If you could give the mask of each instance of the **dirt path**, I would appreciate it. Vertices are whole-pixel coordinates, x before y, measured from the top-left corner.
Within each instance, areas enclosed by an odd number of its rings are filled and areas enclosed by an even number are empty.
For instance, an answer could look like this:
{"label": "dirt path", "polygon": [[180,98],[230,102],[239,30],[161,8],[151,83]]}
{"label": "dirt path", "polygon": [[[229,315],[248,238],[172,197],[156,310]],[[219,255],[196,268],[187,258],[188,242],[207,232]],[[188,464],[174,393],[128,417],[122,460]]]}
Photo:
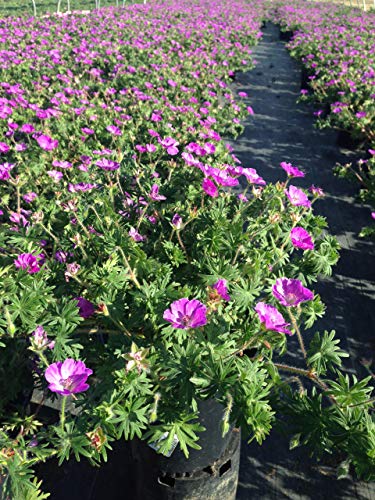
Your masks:
{"label": "dirt path", "polygon": [[[355,157],[355,153],[339,149],[336,145],[336,132],[328,129],[321,131],[314,128],[313,110],[309,106],[295,103],[300,93],[301,70],[291,58],[283,42],[279,41],[279,29],[269,23],[264,30],[264,36],[261,42],[254,50],[254,56],[258,63],[255,70],[239,75],[232,87],[235,92],[244,91],[248,93],[247,103],[253,107],[255,114],[247,120],[244,134],[233,144],[235,153],[245,166],[256,168],[262,177],[273,182],[285,179],[284,173],[279,166],[281,161],[289,161],[303,168],[307,174],[305,180],[296,179],[294,183],[306,187],[314,184],[324,189],[326,197],[315,205],[317,211],[328,219],[331,233],[337,236],[342,248],[340,261],[334,270],[333,276],[314,287],[321,295],[327,307],[326,315],[317,326],[318,330],[335,329],[340,337],[342,347],[350,352],[351,359],[347,367],[349,372],[366,376],[360,360],[375,357],[374,341],[375,321],[375,244],[358,239],[357,234],[362,226],[371,224],[370,209],[355,200],[357,187],[334,176],[332,169],[336,162],[344,163]],[[242,448],[240,484],[237,496],[239,500],[276,498],[311,499],[375,499],[375,487],[350,480],[336,481],[333,467],[319,465],[312,461],[308,460],[304,448],[288,452],[288,441],[272,434],[260,448],[256,443]]]}

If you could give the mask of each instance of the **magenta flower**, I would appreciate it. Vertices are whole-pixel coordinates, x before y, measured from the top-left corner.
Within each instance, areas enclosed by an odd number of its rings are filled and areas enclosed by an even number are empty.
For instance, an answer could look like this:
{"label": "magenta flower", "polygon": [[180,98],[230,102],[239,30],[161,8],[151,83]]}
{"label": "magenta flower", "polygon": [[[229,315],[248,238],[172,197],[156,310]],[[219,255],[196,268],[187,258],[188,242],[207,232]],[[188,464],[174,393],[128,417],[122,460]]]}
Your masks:
{"label": "magenta flower", "polygon": [[144,240],[146,238],[140,234],[136,229],[132,227],[129,231],[128,233],[131,238],[136,242],[139,242]]}
{"label": "magenta flower", "polygon": [[202,183],[202,187],[203,189],[206,193],[208,195],[211,197],[218,197],[219,191],[218,193],[218,189],[214,183],[214,182],[207,178],[205,178]]}
{"label": "magenta flower", "polygon": [[374,220],[375,218],[375,212],[371,212],[371,216]]}
{"label": "magenta flower", "polygon": [[82,127],[84,128],[81,128],[81,130],[84,134],[88,135],[92,135],[96,132],[94,130],[86,127]]}
{"label": "magenta flower", "polygon": [[6,143],[2,142],[0,142],[0,153],[4,153],[4,154],[8,152],[9,152],[10,148]]}
{"label": "magenta flower", "polygon": [[159,201],[166,200],[166,197],[162,195],[159,195],[159,187],[157,184],[153,184],[149,197],[154,201]]}
{"label": "magenta flower", "polygon": [[24,227],[26,227],[29,223],[26,217],[30,215],[30,211],[22,210],[25,215],[17,213],[18,212],[11,212],[10,217],[9,216],[10,221],[14,222],[18,225]]}
{"label": "magenta flower", "polygon": [[308,198],[306,194],[300,189],[292,185],[289,188],[289,190],[285,190],[285,193],[289,200],[292,205],[296,206],[300,206],[311,207],[311,203]]}
{"label": "magenta flower", "polygon": [[64,169],[68,169],[72,167],[72,163],[69,162],[65,160],[54,160],[52,163],[53,166],[55,167],[59,167]]}
{"label": "magenta flower", "polygon": [[36,138],[36,140],[41,148],[47,151],[55,150],[58,146],[58,140],[52,138],[43,134]]}
{"label": "magenta flower", "polygon": [[40,269],[38,261],[36,257],[30,253],[24,253],[19,255],[17,259],[14,260],[14,265],[15,263],[16,268],[25,270],[30,274],[32,274],[40,271]]}
{"label": "magenta flower", "polygon": [[23,195],[24,202],[30,203],[37,198],[37,194],[34,192],[30,192]]}
{"label": "magenta flower", "polygon": [[96,161],[95,164],[96,165],[104,170],[111,171],[116,170],[120,168],[120,164],[117,162],[104,158],[103,158]]}
{"label": "magenta flower", "polygon": [[170,305],[170,308],[164,311],[163,318],[167,321],[171,323],[174,328],[183,329],[203,327],[207,322],[206,314],[207,308],[201,302],[195,299],[191,300],[186,298],[182,298],[175,301]]}
{"label": "magenta flower", "polygon": [[85,363],[79,360],[77,361],[68,357],[64,362],[57,362],[49,365],[45,372],[45,377],[49,384],[48,388],[52,391],[65,396],[86,391],[90,387],[86,382],[88,377],[94,372],[85,366]]}
{"label": "magenta flower", "polygon": [[258,315],[260,321],[264,326],[267,330],[270,330],[291,335],[292,333],[289,329],[285,328],[290,325],[290,323],[286,323],[284,318],[280,312],[276,308],[271,305],[267,304],[263,302],[260,302],[256,305],[255,310]]}
{"label": "magenta flower", "polygon": [[88,318],[94,314],[95,312],[95,307],[93,303],[82,297],[75,297],[74,300],[77,301],[77,305],[79,309],[79,315],[83,318]]}
{"label": "magenta flower", "polygon": [[179,149],[176,147],[180,144],[177,141],[170,137],[168,137],[164,139],[163,140],[159,139],[159,143],[166,149],[168,154],[172,156],[176,155],[179,153]]}
{"label": "magenta flower", "polygon": [[47,171],[47,173],[54,181],[54,182],[58,183],[63,177],[63,173],[59,171],[55,170],[50,170],[52,171]]}
{"label": "magenta flower", "polygon": [[65,278],[66,281],[69,282],[70,278],[75,276],[78,274],[81,267],[78,263],[72,262],[74,263],[67,263],[66,268],[67,266],[67,268],[64,274]]}
{"label": "magenta flower", "polygon": [[282,167],[289,177],[303,177],[305,176],[304,172],[303,172],[296,167],[292,166],[292,164],[290,163],[285,162],[281,162],[280,165]]}
{"label": "magenta flower", "polygon": [[300,227],[296,227],[291,230],[290,235],[292,243],[294,247],[303,249],[304,250],[313,250],[314,248],[314,244],[310,235],[304,228]]}
{"label": "magenta flower", "polygon": [[118,127],[114,125],[110,125],[106,127],[106,130],[112,134],[117,136],[121,136],[122,134],[122,132],[119,127]]}
{"label": "magenta flower", "polygon": [[93,184],[81,182],[76,184],[69,183],[68,187],[68,191],[72,193],[80,192],[84,192],[88,191],[97,187],[97,185],[95,184]]}
{"label": "magenta flower", "polygon": [[316,197],[320,197],[324,196],[324,190],[323,192],[322,188],[312,185],[309,189],[310,192]]}
{"label": "magenta flower", "polygon": [[0,164],[0,180],[8,180],[10,177],[10,172],[14,167],[15,165],[7,162],[6,163]]}
{"label": "magenta flower", "polygon": [[43,349],[47,347],[50,349],[53,349],[55,345],[55,342],[50,340],[47,335],[47,334],[42,326],[38,326],[32,334],[33,338],[32,337],[31,342],[35,348],[39,349]]}
{"label": "magenta flower", "polygon": [[232,299],[231,298],[228,293],[227,286],[227,281],[224,279],[219,279],[213,286],[212,284],[212,288],[216,290],[220,297],[227,301],[229,301]]}
{"label": "magenta flower", "polygon": [[172,219],[172,223],[178,231],[181,227],[182,223],[182,219],[180,215],[176,213],[174,215]]}
{"label": "magenta flower", "polygon": [[256,170],[252,168],[244,168],[243,170],[243,174],[247,179],[249,183],[253,184],[262,185],[266,185],[266,181],[260,176],[258,174]]}
{"label": "magenta flower", "polygon": [[23,125],[22,126],[20,130],[25,133],[28,134],[35,132],[35,129],[33,125],[27,123]]}
{"label": "magenta flower", "polygon": [[313,300],[314,296],[313,292],[303,286],[301,281],[297,279],[278,278],[272,288],[272,292],[274,296],[281,304],[285,306],[290,307],[296,306],[302,302]]}

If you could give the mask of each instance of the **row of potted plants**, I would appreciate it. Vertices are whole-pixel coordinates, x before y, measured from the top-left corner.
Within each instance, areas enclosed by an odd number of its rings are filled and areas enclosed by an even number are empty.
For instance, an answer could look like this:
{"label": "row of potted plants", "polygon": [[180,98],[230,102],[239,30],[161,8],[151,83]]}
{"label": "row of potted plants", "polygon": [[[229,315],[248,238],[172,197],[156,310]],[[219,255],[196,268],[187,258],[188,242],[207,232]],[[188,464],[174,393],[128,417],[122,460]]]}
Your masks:
{"label": "row of potted plants", "polygon": [[[326,308],[313,286],[320,275],[329,275],[338,258],[338,243],[327,231],[325,219],[313,213],[313,205],[325,192],[313,185],[308,192],[297,186],[304,170],[280,158],[280,182],[269,184],[252,165],[241,165],[224,138],[242,132],[241,120],[254,111],[241,102],[245,95],[234,96],[228,86],[236,71],[252,68],[251,46],[257,42],[267,6],[260,2],[250,5],[241,1],[219,4],[208,0],[201,2],[166,2],[97,11],[87,15],[45,20],[10,18],[2,32],[0,123],[2,134],[0,176],[1,188],[0,263],[1,280],[0,359],[0,470],[4,498],[47,498],[32,471],[36,464],[56,456],[60,462],[83,456],[95,465],[106,459],[113,440],[141,438],[168,457],[176,444],[188,458],[190,449],[199,449],[199,436],[205,431],[198,418],[201,401],[215,400],[223,406],[219,424],[224,436],[233,425],[242,428],[244,436],[262,443],[278,416],[289,429],[294,447],[302,443],[314,448],[319,455],[339,450],[345,458],[340,467],[341,475],[353,464],[358,474],[368,479],[374,478],[374,425],[369,412],[372,407],[370,377],[360,381],[339,371],[344,353],[334,332],[308,332]],[[57,399],[60,410],[55,422],[48,426],[39,415],[45,398]],[[293,367],[279,360],[294,335],[300,362]],[[35,388],[43,393],[38,405],[28,403]]]}
{"label": "row of potted plants", "polygon": [[[355,166],[349,164],[340,166],[336,169],[339,174],[360,182],[362,199],[375,208],[375,135],[373,126],[375,118],[375,47],[374,43],[375,33],[375,14],[335,4],[318,4],[311,2],[296,4],[282,1],[278,3],[272,18],[281,25],[282,30],[295,33],[288,46],[292,56],[302,62],[306,74],[301,91],[301,100],[314,101],[318,109],[314,112],[319,127],[333,127],[351,135],[356,145],[363,148],[362,157]],[[375,226],[362,229],[362,235],[375,234]],[[375,211],[371,216],[375,219]]]}

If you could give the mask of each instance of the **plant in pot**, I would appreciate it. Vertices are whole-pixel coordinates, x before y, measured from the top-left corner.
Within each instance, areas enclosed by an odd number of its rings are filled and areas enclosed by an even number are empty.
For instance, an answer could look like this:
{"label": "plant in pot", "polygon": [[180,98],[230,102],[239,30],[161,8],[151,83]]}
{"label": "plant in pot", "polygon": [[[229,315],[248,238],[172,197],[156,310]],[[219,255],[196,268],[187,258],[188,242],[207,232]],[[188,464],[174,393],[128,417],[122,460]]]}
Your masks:
{"label": "plant in pot", "polygon": [[[370,475],[372,466],[369,439],[374,430],[366,408],[370,408],[368,380],[358,382],[340,374],[335,381],[325,378],[329,370],[335,374],[344,356],[333,333],[316,334],[306,348],[301,329],[309,329],[325,309],[319,297],[311,288],[318,274],[329,274],[338,257],[336,240],[322,232],[326,222],[310,208],[322,191],[313,187],[312,201],[305,191],[289,183],[291,177],[304,175],[285,161],[281,165],[288,173],[288,181],[269,186],[253,169],[236,166],[193,165],[179,166],[173,158],[159,165],[157,178],[153,162],[127,164],[127,177],[118,176],[118,171],[95,171],[95,180],[102,188],[79,196],[61,192],[57,203],[46,196],[42,213],[37,211],[34,222],[24,231],[11,234],[13,248],[3,256],[2,332],[8,336],[2,352],[7,356],[9,339],[27,336],[34,369],[29,383],[60,399],[60,421],[45,427],[35,414],[11,417],[2,427],[2,469],[6,478],[4,488],[18,495],[37,484],[30,479],[28,467],[53,455],[61,461],[82,455],[95,464],[106,458],[113,440],[138,438],[151,444],[150,453],[164,455],[156,470],[160,488],[176,488],[180,478],[193,477],[223,456],[227,457],[230,438],[240,427],[244,436],[262,443],[287,400],[288,413],[297,414],[300,439],[310,444],[316,428],[302,428],[305,416],[317,411],[320,417],[315,423],[331,433],[326,441],[344,451],[360,472]],[[200,449],[201,438],[221,434],[229,438],[211,443],[216,449],[201,448],[197,471],[190,468],[189,453]],[[307,366],[290,366],[278,360],[296,336],[293,351],[299,353]],[[46,232],[50,235],[51,247],[38,248],[39,242]],[[67,400],[79,410],[76,416],[65,410]],[[360,452],[352,441],[355,434],[364,446]],[[179,458],[176,472],[171,471],[174,455]],[[134,456],[145,456],[138,443]],[[239,177],[247,182],[238,193]],[[302,385],[305,377],[314,387]],[[236,491],[233,479],[231,495]]]}
{"label": "plant in pot", "polygon": [[[126,13],[95,14],[92,22],[101,28],[93,31],[97,67],[86,71],[85,62],[79,61],[73,71],[55,75],[38,53],[33,59],[43,68],[39,81],[25,81],[22,61],[12,69],[17,85],[2,86],[13,95],[12,128],[7,121],[0,122],[11,145],[0,143],[8,162],[1,165],[0,269],[1,269],[0,318],[1,368],[5,378],[19,379],[6,388],[6,404],[1,404],[0,473],[4,498],[47,498],[34,474],[35,465],[55,456],[59,462],[86,457],[94,466],[105,460],[114,440],[132,440],[134,458],[140,466],[152,464],[152,481],[138,480],[139,497],[194,497],[198,482],[206,488],[203,495],[234,497],[238,467],[239,431],[248,439],[264,440],[279,415],[302,444],[319,444],[319,452],[340,450],[362,475],[373,478],[373,424],[368,412],[371,406],[369,379],[359,382],[337,373],[343,354],[332,332],[316,333],[307,347],[302,338],[324,312],[324,305],[312,288],[319,275],[328,275],[338,258],[338,243],[325,232],[326,220],[313,214],[312,205],[323,194],[313,185],[310,194],[295,185],[304,174],[299,168],[282,161],[282,182],[268,184],[253,168],[243,167],[219,134],[241,132],[240,118],[245,118],[245,105],[236,102],[228,88],[229,77],[243,66],[248,40],[257,40],[262,8],[228,6],[206,20],[201,6],[167,13],[156,5]],[[85,39],[93,25],[48,25],[69,43],[72,32]],[[45,398],[54,400],[60,410],[55,420],[47,425],[40,410]],[[137,27],[134,45],[119,46],[125,26]],[[154,44],[157,71],[139,38],[140,25],[147,43]],[[279,360],[288,350],[301,355],[301,363],[293,367]],[[42,394],[42,400],[20,404],[20,392]],[[58,66],[71,59],[71,50],[53,56]],[[13,359],[25,367],[21,380],[10,366]],[[98,47],[96,36],[115,37],[109,50],[107,42]],[[125,57],[139,68],[117,65]],[[190,43],[200,47],[191,63]],[[80,45],[90,63],[95,53]],[[177,45],[185,28],[187,47]],[[222,18],[229,19],[224,39],[222,37]],[[54,108],[50,109],[51,89],[55,91]]]}

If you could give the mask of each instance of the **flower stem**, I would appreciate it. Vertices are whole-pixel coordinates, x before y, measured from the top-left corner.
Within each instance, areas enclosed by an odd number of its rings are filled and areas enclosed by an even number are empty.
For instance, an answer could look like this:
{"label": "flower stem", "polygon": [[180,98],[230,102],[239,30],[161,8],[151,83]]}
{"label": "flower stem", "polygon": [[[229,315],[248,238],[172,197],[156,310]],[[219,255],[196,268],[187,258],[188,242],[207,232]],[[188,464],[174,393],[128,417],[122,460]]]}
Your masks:
{"label": "flower stem", "polygon": [[117,248],[120,252],[122,256],[126,266],[129,272],[131,280],[132,280],[137,287],[137,288],[141,288],[141,286],[135,275],[135,274],[131,267],[129,262],[124,253],[121,247],[118,246]]}
{"label": "flower stem", "polygon": [[259,332],[259,333],[255,335],[240,348],[225,358],[223,359],[228,359],[233,356],[235,356],[243,351],[255,343],[255,342],[259,337],[259,335],[263,332]]}
{"label": "flower stem", "polygon": [[182,240],[180,235],[180,231],[178,230],[177,229],[176,234],[177,238],[180,245],[186,256],[189,265],[191,262],[190,256],[189,256],[185,246]]}
{"label": "flower stem", "polygon": [[51,236],[54,241],[58,244],[59,244],[59,240],[58,239],[42,222],[39,222],[39,224],[49,236]]}
{"label": "flower stem", "polygon": [[306,360],[307,356],[307,354],[302,335],[296,321],[296,319],[292,312],[291,312],[290,308],[288,308],[288,312],[293,326],[296,332],[297,336],[300,346],[302,352],[305,360]]}
{"label": "flower stem", "polygon": [[40,358],[46,366],[47,368],[49,365],[49,363],[44,354],[40,351],[38,351],[38,354]]}
{"label": "flower stem", "polygon": [[60,420],[60,424],[62,432],[64,432],[65,426],[65,410],[66,406],[67,396],[63,396],[61,406]]}
{"label": "flower stem", "polygon": [[[283,370],[294,374],[301,375],[310,379],[324,391],[322,392],[329,392],[329,387],[311,370],[307,370],[283,364],[277,363],[273,363],[275,367],[279,369],[279,370]],[[328,397],[332,403],[338,406],[338,404],[334,396],[327,394],[327,398]]]}

